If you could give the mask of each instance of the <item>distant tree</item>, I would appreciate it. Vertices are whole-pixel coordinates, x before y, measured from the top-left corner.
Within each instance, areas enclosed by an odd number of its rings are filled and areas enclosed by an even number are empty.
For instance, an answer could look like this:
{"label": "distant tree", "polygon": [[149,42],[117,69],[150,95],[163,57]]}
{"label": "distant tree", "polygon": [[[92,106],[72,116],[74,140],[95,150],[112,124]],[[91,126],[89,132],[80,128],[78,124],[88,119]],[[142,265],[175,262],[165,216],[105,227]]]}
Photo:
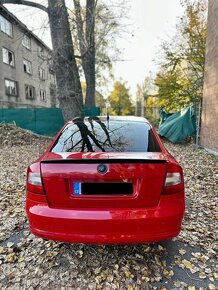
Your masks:
{"label": "distant tree", "polygon": [[152,95],[154,93],[155,89],[154,81],[154,77],[151,72],[145,77],[145,78],[143,82],[141,84],[137,84],[137,86],[136,97],[140,99],[144,97],[145,100],[146,98],[146,96]]}
{"label": "distant tree", "polygon": [[156,86],[154,84],[154,77],[151,72],[145,77],[145,78],[143,82],[141,84],[137,84],[136,99],[136,103],[138,107],[137,110],[138,115],[143,116],[145,115],[145,109],[146,111],[148,97],[155,94],[156,90]]}
{"label": "distant tree", "polygon": [[126,84],[127,83],[118,81],[116,82],[115,82],[113,90],[108,98],[111,106],[111,113],[114,115],[133,115],[134,113],[134,107],[132,103],[128,88],[127,89]]}
{"label": "distant tree", "polygon": [[181,17],[177,27],[176,36],[169,41],[163,43],[162,50],[163,57],[160,63],[160,68],[157,74],[155,82],[158,88],[159,105],[170,111],[175,111],[187,106],[191,103],[198,101],[202,98],[203,90],[204,67],[205,57],[206,35],[206,14],[207,8],[206,1],[202,0],[194,1],[185,0],[181,2],[185,9],[185,14]]}

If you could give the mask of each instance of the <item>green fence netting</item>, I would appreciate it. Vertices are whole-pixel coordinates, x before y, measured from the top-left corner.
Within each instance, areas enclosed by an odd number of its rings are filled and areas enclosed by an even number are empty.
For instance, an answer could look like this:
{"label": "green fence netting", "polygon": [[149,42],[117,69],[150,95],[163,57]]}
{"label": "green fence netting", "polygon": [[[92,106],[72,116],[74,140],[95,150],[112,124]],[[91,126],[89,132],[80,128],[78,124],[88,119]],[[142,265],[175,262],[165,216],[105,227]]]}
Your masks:
{"label": "green fence netting", "polygon": [[160,112],[160,116],[161,120],[158,131],[158,134],[162,137],[164,137],[174,143],[179,143],[185,140],[196,132],[196,116],[195,111],[191,105],[189,108],[183,109],[179,112],[172,114],[167,113],[163,108]]}
{"label": "green fence netting", "polygon": [[0,108],[0,122],[11,123],[15,123],[19,127],[30,130],[38,134],[43,135],[52,136],[56,134],[60,129],[63,126],[64,122],[61,110],[58,108],[32,108],[34,109],[26,108],[20,108],[8,109]]}

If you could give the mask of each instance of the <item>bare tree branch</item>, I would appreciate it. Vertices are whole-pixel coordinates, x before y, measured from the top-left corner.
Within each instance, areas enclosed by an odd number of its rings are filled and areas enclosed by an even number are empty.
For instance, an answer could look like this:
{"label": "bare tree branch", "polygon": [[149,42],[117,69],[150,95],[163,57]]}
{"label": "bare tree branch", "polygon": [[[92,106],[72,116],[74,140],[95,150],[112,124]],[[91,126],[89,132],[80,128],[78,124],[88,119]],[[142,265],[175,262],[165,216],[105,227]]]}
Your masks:
{"label": "bare tree branch", "polygon": [[0,0],[0,4],[13,4],[24,5],[34,7],[42,10],[47,13],[48,13],[48,8],[41,4],[30,1],[22,0]]}
{"label": "bare tree branch", "polygon": [[84,33],[83,21],[81,11],[81,6],[79,1],[78,0],[74,0],[75,13],[76,21],[76,27],[77,27],[79,43],[80,47],[81,55],[83,55],[86,49]]}

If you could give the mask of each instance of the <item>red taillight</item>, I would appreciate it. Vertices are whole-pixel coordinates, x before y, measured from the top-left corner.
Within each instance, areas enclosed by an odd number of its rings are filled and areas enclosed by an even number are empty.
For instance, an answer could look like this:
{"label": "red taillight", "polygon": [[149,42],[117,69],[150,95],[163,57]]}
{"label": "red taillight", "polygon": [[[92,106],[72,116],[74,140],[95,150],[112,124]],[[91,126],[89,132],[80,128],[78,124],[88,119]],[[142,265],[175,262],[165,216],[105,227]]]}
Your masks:
{"label": "red taillight", "polygon": [[44,192],[41,177],[40,169],[40,165],[39,163],[35,163],[28,167],[27,174],[27,191],[34,192],[32,193],[44,194]]}
{"label": "red taillight", "polygon": [[177,193],[181,191],[184,191],[184,184],[183,173],[182,169],[179,165],[171,163],[169,163],[167,167],[167,171],[164,188],[162,194],[166,195],[169,194]]}

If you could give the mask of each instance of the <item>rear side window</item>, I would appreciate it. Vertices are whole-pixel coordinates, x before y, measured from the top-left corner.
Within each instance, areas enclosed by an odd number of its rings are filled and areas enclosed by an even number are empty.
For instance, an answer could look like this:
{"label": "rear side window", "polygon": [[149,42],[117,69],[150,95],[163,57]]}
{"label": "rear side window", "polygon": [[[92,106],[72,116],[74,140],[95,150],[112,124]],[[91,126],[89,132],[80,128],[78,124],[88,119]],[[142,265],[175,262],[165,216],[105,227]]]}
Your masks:
{"label": "rear side window", "polygon": [[159,145],[150,127],[147,123],[109,120],[109,122],[100,120],[100,119],[96,117],[83,121],[78,118],[73,123],[69,124],[65,127],[51,151],[56,153],[59,152],[161,152]]}

